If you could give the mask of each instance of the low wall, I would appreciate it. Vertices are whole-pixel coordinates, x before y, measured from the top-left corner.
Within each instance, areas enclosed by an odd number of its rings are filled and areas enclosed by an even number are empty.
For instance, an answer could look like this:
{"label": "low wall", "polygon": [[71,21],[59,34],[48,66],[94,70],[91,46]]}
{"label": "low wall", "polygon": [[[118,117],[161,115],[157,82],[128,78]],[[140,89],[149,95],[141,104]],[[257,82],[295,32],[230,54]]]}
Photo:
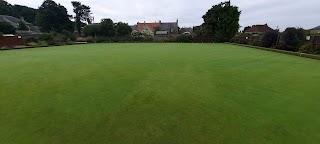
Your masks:
{"label": "low wall", "polygon": [[252,48],[264,50],[269,51],[280,53],[292,55],[297,56],[308,58],[313,59],[320,60],[320,55],[314,55],[303,53],[288,51],[281,50],[277,49],[267,48],[255,46],[241,44],[233,43],[226,43],[229,44],[241,46]]}

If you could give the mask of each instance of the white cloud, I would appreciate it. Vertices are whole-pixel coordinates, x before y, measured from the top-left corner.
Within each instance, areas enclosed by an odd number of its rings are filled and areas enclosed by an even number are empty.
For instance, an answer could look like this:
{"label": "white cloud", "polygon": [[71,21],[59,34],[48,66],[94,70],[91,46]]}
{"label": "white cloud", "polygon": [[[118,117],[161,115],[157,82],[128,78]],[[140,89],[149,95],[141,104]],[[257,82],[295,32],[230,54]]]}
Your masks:
{"label": "white cloud", "polygon": [[[175,21],[178,17],[180,26],[192,26],[201,24],[203,15],[212,5],[217,4],[224,0],[199,0],[195,1],[179,0],[160,0],[162,1],[154,0],[118,0],[114,1],[108,0],[104,1],[98,0],[81,0],[82,3],[88,5],[92,8],[93,15],[95,18],[95,22],[99,22],[103,18],[110,18],[116,21],[122,21],[131,24],[146,21],[152,22],[160,20],[165,21]],[[263,24],[268,23],[271,27],[276,28],[277,26],[282,29],[289,27],[298,27],[311,28],[320,25],[320,18],[318,15],[320,11],[318,7],[320,4],[319,0],[262,0],[230,0],[233,4],[237,5],[242,12],[239,25],[244,26],[256,24]],[[17,4],[29,6],[35,8],[39,7],[44,0],[6,0],[12,4]],[[72,9],[71,0],[55,0],[55,2],[62,4],[67,8],[70,14],[72,14]]]}

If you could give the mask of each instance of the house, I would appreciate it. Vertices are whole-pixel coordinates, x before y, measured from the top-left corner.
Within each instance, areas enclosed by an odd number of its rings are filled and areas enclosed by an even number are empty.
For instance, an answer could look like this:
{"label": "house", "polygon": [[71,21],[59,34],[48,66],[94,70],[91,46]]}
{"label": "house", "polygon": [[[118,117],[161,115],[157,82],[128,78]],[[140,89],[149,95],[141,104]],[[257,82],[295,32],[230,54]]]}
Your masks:
{"label": "house", "polygon": [[[153,35],[155,34],[162,35],[167,34],[165,35],[172,34],[179,34],[179,31],[178,20],[175,22],[160,22],[162,21],[151,23],[144,22],[142,23],[138,22],[137,25],[132,25],[131,28],[132,30],[136,30],[140,32],[145,31]],[[159,31],[158,33],[156,32]]]}
{"label": "house", "polygon": [[244,31],[244,33],[249,34],[263,34],[267,32],[275,32],[277,31],[271,28],[266,24],[263,25],[254,25],[250,28]]}
{"label": "house", "polygon": [[30,23],[25,21],[23,18],[19,19],[12,16],[2,15],[0,15],[0,21],[8,22],[9,23],[17,29],[19,28],[19,24],[21,21],[27,26],[28,30],[18,30],[15,32],[19,35],[32,35],[41,34],[40,28],[36,26],[32,26],[34,25]]}
{"label": "house", "polygon": [[318,26],[309,30],[311,35],[319,35],[320,33],[320,26]]}
{"label": "house", "polygon": [[180,29],[179,32],[181,34],[192,34],[193,32],[193,28],[191,27],[184,27]]}
{"label": "house", "polygon": [[158,30],[163,31],[167,31],[169,35],[170,34],[179,34],[179,29],[178,20],[175,22],[164,22],[164,23],[160,21],[159,20],[160,25],[160,29]]}

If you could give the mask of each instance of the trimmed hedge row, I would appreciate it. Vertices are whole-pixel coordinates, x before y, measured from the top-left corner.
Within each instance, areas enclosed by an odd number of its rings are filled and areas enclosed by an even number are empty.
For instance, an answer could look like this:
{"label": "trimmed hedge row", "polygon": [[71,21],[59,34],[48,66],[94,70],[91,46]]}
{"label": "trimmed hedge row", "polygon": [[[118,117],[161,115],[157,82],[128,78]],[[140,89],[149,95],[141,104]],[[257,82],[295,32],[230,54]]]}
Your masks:
{"label": "trimmed hedge row", "polygon": [[248,45],[233,43],[226,43],[229,44],[241,46],[252,48],[264,50],[269,51],[280,53],[291,55],[303,57],[313,59],[320,60],[320,55],[315,55],[303,53],[288,51],[276,49],[268,48],[261,47]]}

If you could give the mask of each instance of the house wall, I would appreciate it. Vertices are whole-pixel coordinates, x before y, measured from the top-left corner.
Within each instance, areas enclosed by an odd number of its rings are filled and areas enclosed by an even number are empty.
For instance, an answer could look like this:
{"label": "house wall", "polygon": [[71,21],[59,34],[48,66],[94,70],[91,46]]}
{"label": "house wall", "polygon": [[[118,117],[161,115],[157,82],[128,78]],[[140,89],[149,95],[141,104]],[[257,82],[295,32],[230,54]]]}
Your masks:
{"label": "house wall", "polygon": [[6,36],[4,37],[0,37],[0,48],[3,47],[12,47],[22,45],[24,45],[23,41],[16,36],[12,36],[6,37]]}

